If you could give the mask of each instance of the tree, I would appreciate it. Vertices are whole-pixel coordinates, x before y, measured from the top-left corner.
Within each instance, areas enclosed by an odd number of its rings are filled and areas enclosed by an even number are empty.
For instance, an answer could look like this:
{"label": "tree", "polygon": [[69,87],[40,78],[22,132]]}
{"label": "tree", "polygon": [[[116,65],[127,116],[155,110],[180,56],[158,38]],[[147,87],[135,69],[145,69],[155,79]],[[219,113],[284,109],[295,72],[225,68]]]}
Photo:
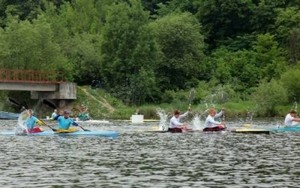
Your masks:
{"label": "tree", "polygon": [[252,96],[253,97],[253,101],[257,104],[260,110],[263,114],[262,115],[272,116],[276,114],[275,107],[276,106],[281,104],[285,104],[287,101],[287,92],[280,82],[275,80],[271,80],[270,82],[262,81]]}
{"label": "tree", "polygon": [[66,2],[60,5],[59,9],[51,3],[47,3],[45,14],[50,23],[56,37],[55,39],[60,45],[65,55],[74,67],[73,73],[75,82],[86,85],[91,84],[92,80],[98,80],[100,76],[99,77],[101,66],[101,41],[102,39],[100,30],[101,31],[103,24],[103,8],[110,3],[106,1],[96,1],[77,0],[70,2]]}
{"label": "tree", "polygon": [[39,16],[36,20],[35,18],[31,24],[29,21],[21,21],[15,17],[10,17],[6,28],[1,30],[0,31],[0,64],[2,68],[15,69],[23,69],[46,70],[53,70],[62,71],[67,80],[71,78],[71,73],[72,67],[66,59],[62,54],[59,46],[54,40],[54,36],[50,25],[47,21],[44,16]]}
{"label": "tree", "polygon": [[[101,76],[107,89],[128,103],[141,103],[151,94],[148,92],[142,93],[143,88],[147,90],[154,87],[155,84],[151,84],[151,88],[146,88],[153,78],[152,73],[156,64],[159,60],[159,56],[156,42],[154,40],[151,31],[147,26],[148,22],[149,13],[144,11],[140,1],[136,0],[130,0],[129,3],[117,3],[110,6],[106,13],[105,20],[106,21],[102,32],[103,41],[102,42],[101,49],[103,60],[101,63]],[[143,86],[138,83],[134,83],[138,80],[144,80],[148,78],[141,78],[144,74],[150,76],[148,82]]]}
{"label": "tree", "polygon": [[277,37],[282,44],[283,47],[286,47],[289,61],[292,64],[296,64],[297,62],[300,58],[300,17],[299,8],[297,7],[289,7],[285,9],[279,9],[278,18],[277,16],[276,23],[276,31],[278,36]]}
{"label": "tree", "polygon": [[284,87],[287,89],[288,93],[289,101],[291,102],[300,101],[300,81],[300,70],[299,68],[295,68],[287,71],[283,74],[282,73],[281,80],[282,82]]}
{"label": "tree", "polygon": [[197,15],[199,19],[199,22],[203,25],[203,29],[207,36],[206,41],[210,45],[210,49],[213,49],[221,43],[229,38],[234,38],[243,34],[253,32],[253,29],[250,21],[253,15],[253,7],[254,5],[251,0],[240,1],[240,0],[223,1],[217,0],[202,0]]}
{"label": "tree", "polygon": [[256,54],[256,64],[259,68],[260,66],[260,70],[262,77],[260,78],[266,79],[269,81],[273,78],[279,78],[281,74],[285,69],[285,62],[283,54],[283,51],[275,40],[273,36],[267,33],[268,34],[264,34],[258,35],[257,39],[253,47],[254,50]]}
{"label": "tree", "polygon": [[43,3],[43,1],[27,0],[0,0],[0,27],[2,27],[6,26],[7,16],[11,15],[14,16],[18,17],[21,20],[31,20],[36,19],[39,12],[40,7]]}
{"label": "tree", "polygon": [[200,33],[201,27],[195,18],[190,13],[179,13],[165,16],[156,20],[150,24],[155,34],[155,38],[160,48],[163,57],[155,72],[158,79],[160,87],[162,91],[172,89],[182,89],[191,87],[195,83],[191,83],[191,81],[199,79],[206,79],[201,77],[201,73],[206,71],[206,65],[203,61],[205,57],[203,53],[204,49],[203,35]]}

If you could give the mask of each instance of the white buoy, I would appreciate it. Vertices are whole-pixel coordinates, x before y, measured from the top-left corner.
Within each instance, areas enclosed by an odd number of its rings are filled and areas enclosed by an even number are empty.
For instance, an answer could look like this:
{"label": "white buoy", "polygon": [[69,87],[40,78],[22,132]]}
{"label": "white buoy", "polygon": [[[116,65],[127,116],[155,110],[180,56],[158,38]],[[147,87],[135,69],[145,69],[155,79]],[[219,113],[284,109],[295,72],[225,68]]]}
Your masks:
{"label": "white buoy", "polygon": [[132,115],[131,118],[132,123],[143,123],[144,121],[144,115]]}

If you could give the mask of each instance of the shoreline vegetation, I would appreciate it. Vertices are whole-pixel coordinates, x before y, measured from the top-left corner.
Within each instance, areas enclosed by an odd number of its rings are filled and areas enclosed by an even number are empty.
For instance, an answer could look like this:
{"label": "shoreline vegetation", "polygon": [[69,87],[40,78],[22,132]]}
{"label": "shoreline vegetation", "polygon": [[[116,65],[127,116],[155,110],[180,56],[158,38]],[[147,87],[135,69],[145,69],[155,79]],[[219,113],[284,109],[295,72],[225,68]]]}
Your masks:
{"label": "shoreline vegetation", "polygon": [[[161,109],[168,114],[177,109],[183,112],[188,108],[190,90],[195,88],[195,97],[192,102],[193,113],[201,114],[214,105],[219,111],[222,107],[226,108],[226,118],[239,119],[237,118],[283,117],[292,109],[297,110],[297,104],[300,100],[300,14],[298,1],[252,1],[172,0],[115,0],[93,1],[84,0],[36,1],[15,1],[3,0],[0,9],[0,69],[17,70],[34,70],[58,73],[52,76],[59,80],[76,83],[78,87],[78,99],[67,107],[76,115],[81,109],[81,105],[87,106],[93,119],[129,119],[131,115],[137,112],[144,115],[146,119],[157,118],[157,110]],[[3,102],[0,109],[13,112],[20,111],[20,106],[32,107],[39,116],[50,115],[55,104],[45,100],[35,101],[30,99],[30,92],[12,91],[2,91],[1,95]],[[15,99],[15,105],[12,100],[7,104],[7,99]]]}
{"label": "shoreline vegetation", "polygon": [[[62,108],[71,110],[73,117],[76,117],[79,113],[82,105],[87,106],[90,117],[93,119],[122,120],[130,120],[131,115],[136,114],[143,114],[145,119],[154,119],[159,120],[159,112],[162,112],[171,117],[174,110],[179,109],[182,113],[188,109],[188,97],[189,91],[178,91],[177,94],[170,103],[152,104],[147,104],[139,106],[133,105],[126,105],[121,101],[101,89],[93,89],[88,86],[77,86],[77,99]],[[206,117],[209,108],[214,107],[218,110],[224,107],[225,109],[225,116],[227,120],[242,120],[246,122],[250,122],[254,119],[263,118],[283,118],[289,110],[297,108],[297,104],[296,103],[284,106],[280,105],[274,107],[276,113],[267,113],[262,109],[254,102],[250,101],[234,101],[220,100],[217,95],[212,95],[206,97],[207,101],[203,101],[199,100],[199,94],[196,92],[194,101],[192,102],[191,109],[191,113],[190,117],[195,117],[196,115],[202,118]],[[22,104],[26,104],[30,108],[34,109],[36,114],[41,117],[50,116],[54,109],[54,107],[37,100],[30,100],[30,92],[13,92],[1,91],[2,108],[5,111],[18,112],[19,108]],[[19,106],[18,106],[7,101],[7,95],[13,96],[16,101],[21,101]],[[22,101],[25,97],[26,100]]]}

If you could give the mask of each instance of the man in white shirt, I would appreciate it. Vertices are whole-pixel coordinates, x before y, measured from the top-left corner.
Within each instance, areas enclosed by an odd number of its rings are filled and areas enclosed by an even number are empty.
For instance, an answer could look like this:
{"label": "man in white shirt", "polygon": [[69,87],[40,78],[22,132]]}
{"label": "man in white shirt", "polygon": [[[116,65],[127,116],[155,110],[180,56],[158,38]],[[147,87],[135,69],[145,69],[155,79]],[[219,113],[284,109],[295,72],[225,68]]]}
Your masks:
{"label": "man in white shirt", "polygon": [[224,112],[224,109],[221,110],[217,115],[216,110],[215,108],[211,108],[209,111],[209,115],[207,117],[205,121],[205,129],[204,127],[203,131],[220,131],[225,129],[225,127],[224,122],[220,122],[215,120],[215,118],[218,118],[222,116]]}
{"label": "man in white shirt", "polygon": [[174,112],[174,116],[170,119],[170,125],[168,131],[173,132],[182,132],[186,129],[187,129],[188,124],[186,123],[184,123],[180,122],[182,118],[187,116],[189,112],[190,111],[185,112],[184,114],[180,114],[180,111],[179,110],[175,110]]}
{"label": "man in white shirt", "polygon": [[51,119],[54,120],[54,118],[58,115],[57,110],[58,109],[54,109],[54,111],[51,116]]}
{"label": "man in white shirt", "polygon": [[299,124],[300,120],[300,118],[297,118],[297,112],[294,110],[292,110],[286,115],[285,120],[284,122],[285,126],[292,126],[296,124]]}

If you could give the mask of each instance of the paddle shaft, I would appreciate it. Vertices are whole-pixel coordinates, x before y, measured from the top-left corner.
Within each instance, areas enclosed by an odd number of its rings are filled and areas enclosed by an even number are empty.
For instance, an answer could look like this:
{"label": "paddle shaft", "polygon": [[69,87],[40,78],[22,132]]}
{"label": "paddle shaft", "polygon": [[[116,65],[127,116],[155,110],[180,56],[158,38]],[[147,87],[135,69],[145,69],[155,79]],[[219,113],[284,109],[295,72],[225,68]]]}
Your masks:
{"label": "paddle shaft", "polygon": [[50,128],[52,131],[56,132],[58,130],[54,128],[47,124],[43,121],[39,119],[39,122],[40,120],[43,124],[44,125]]}
{"label": "paddle shaft", "polygon": [[[39,120],[40,121],[45,125],[49,127],[51,130],[55,132],[56,131],[58,130],[54,128],[44,122],[45,121]],[[87,129],[86,129],[79,125],[77,126],[79,127],[84,131],[91,131]]]}
{"label": "paddle shaft", "polygon": [[189,97],[189,102],[188,100],[189,104],[188,108],[190,111],[192,101],[194,98],[195,94],[195,90],[193,88],[190,92]]}
{"label": "paddle shaft", "polygon": [[77,126],[79,127],[84,131],[91,131],[87,129],[86,129],[79,125]]}

